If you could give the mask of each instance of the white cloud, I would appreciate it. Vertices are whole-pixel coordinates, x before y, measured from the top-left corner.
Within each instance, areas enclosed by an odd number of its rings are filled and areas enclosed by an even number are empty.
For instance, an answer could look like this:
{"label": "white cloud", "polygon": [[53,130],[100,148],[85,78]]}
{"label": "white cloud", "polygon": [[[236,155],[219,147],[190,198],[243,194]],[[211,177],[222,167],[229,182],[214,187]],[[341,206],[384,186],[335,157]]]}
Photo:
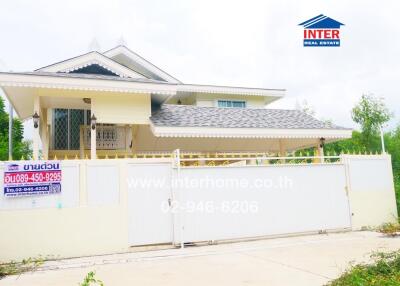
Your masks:
{"label": "white cloud", "polygon": [[[338,124],[353,127],[349,111],[362,93],[371,92],[383,97],[390,108],[399,115],[400,109],[397,83],[400,76],[400,40],[399,36],[400,26],[397,16],[400,5],[397,0],[381,2],[369,0],[359,1],[330,0],[298,1],[225,1],[220,0],[186,1],[108,1],[104,0],[76,1],[14,1],[2,1],[0,59],[10,69],[17,71],[30,70],[86,52],[92,39],[96,38],[104,50],[112,48],[122,35],[129,47],[184,82],[274,88],[287,88],[287,98],[272,104],[272,107],[294,108],[295,102],[305,99],[316,109],[318,117],[329,118]],[[346,24],[342,29],[342,48],[302,48],[302,28],[296,24],[322,13]],[[398,121],[398,117],[391,121],[392,128]]]}

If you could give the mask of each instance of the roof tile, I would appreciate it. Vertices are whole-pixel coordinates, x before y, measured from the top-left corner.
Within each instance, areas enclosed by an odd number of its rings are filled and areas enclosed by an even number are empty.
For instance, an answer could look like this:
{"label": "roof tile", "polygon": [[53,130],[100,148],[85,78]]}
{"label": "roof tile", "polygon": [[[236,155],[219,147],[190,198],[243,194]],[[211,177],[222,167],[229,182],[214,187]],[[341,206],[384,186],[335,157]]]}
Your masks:
{"label": "roof tile", "polygon": [[155,126],[162,127],[203,127],[226,128],[257,128],[286,129],[348,129],[318,120],[307,114],[301,111],[297,110],[267,109],[235,108],[204,107],[189,105],[179,105],[163,104],[160,109],[152,115],[150,119]]}

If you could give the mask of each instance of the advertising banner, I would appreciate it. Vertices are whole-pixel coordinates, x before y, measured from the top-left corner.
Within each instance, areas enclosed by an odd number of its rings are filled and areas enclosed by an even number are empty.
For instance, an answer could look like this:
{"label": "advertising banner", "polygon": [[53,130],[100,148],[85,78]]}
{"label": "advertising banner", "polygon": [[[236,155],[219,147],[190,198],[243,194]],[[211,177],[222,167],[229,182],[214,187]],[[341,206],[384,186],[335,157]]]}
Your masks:
{"label": "advertising banner", "polygon": [[4,197],[14,197],[38,195],[44,195],[60,193],[61,191],[61,184],[62,174],[60,161],[23,161],[19,162],[10,162],[6,163],[4,171]]}

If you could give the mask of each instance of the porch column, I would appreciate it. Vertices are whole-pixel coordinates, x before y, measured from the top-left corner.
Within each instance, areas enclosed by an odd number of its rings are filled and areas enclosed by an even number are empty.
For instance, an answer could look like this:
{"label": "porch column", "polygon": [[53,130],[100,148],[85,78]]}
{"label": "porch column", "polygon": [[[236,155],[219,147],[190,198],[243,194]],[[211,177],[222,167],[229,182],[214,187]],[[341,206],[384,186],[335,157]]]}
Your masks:
{"label": "porch column", "polygon": [[86,142],[85,137],[87,133],[85,133],[85,128],[84,130],[85,126],[84,125],[80,125],[80,131],[79,129],[80,135],[80,140],[79,144],[80,150],[80,159],[84,159],[84,155],[85,143]]}
{"label": "porch column", "polygon": [[131,142],[132,142],[131,151],[133,154],[137,152],[136,145],[137,142],[136,142],[138,131],[139,126],[135,124],[133,125],[132,126],[131,132],[132,131],[131,139],[132,137]]}
{"label": "porch column", "polygon": [[[286,157],[286,145],[284,139],[280,139],[279,142],[279,156],[282,157]],[[285,159],[281,159],[281,163],[285,163],[286,161]]]}
{"label": "porch column", "polygon": [[318,140],[315,148],[316,152],[316,156],[321,158],[315,158],[314,162],[317,163],[323,163],[324,161],[324,157],[323,159],[324,153],[323,147],[319,138]]}
{"label": "porch column", "polygon": [[94,129],[91,122],[91,127],[90,125],[91,131],[91,158],[92,160],[97,158],[96,151],[96,140],[97,134],[96,130],[96,126],[94,123]]}
{"label": "porch column", "polygon": [[133,141],[132,143],[133,138],[132,125],[126,125],[125,128],[125,151],[128,153],[132,153],[132,149]]}
{"label": "porch column", "polygon": [[[35,127],[37,128],[34,127],[33,134],[33,160],[38,160],[39,158],[39,151],[40,131],[40,126]],[[40,97],[37,95],[34,96],[33,108],[33,114],[35,114],[35,113],[40,116],[41,114],[40,101]],[[41,123],[40,121],[39,124]]]}
{"label": "porch column", "polygon": [[42,108],[41,111],[40,122],[40,126],[39,126],[41,135],[42,147],[43,160],[48,160],[49,140],[49,135],[47,121],[47,110],[46,108]]}
{"label": "porch column", "polygon": [[318,156],[321,156],[320,161],[322,163],[324,163],[324,148],[319,144],[318,143],[317,150]]}

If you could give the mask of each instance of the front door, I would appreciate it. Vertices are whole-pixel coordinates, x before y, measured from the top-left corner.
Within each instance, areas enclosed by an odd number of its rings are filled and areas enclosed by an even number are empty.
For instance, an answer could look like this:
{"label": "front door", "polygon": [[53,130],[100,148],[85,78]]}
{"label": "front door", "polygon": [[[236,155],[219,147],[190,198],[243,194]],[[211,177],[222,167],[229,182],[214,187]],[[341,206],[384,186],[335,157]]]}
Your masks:
{"label": "front door", "polygon": [[170,164],[140,164],[128,165],[128,172],[127,176],[128,190],[129,235],[129,242],[131,246],[172,243],[173,236],[172,215],[169,210],[169,205],[171,197],[171,175],[172,169]]}

